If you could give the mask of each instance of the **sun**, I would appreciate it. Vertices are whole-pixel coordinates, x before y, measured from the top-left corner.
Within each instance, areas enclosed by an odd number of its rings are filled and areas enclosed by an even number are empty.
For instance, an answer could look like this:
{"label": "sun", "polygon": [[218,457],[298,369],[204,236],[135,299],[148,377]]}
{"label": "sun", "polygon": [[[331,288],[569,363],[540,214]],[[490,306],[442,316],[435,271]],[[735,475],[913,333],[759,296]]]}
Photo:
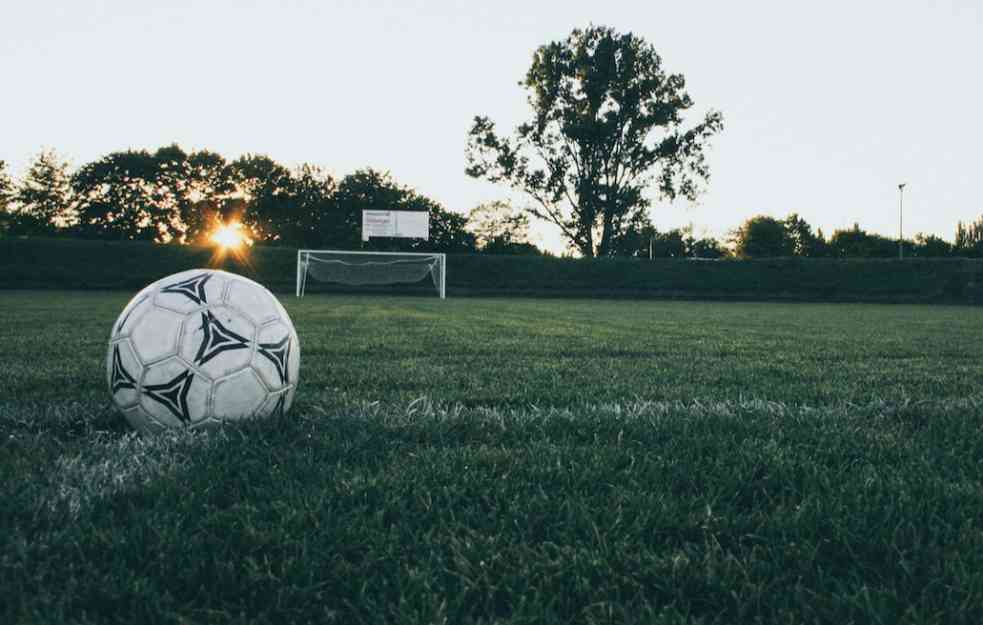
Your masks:
{"label": "sun", "polygon": [[237,222],[224,223],[220,222],[212,233],[210,239],[214,243],[224,250],[232,251],[240,248],[244,245],[251,245],[252,241],[244,234],[242,224]]}

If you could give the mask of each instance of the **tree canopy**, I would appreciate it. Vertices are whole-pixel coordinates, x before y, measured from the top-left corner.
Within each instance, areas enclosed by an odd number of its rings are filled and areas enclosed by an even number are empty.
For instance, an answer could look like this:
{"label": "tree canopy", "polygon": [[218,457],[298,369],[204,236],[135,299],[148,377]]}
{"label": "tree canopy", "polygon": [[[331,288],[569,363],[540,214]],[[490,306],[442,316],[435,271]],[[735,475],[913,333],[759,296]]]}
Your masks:
{"label": "tree canopy", "polygon": [[340,220],[348,226],[337,230],[343,238],[336,242],[343,250],[359,246],[361,239],[362,210],[400,210],[429,212],[429,240],[397,238],[374,238],[365,244],[366,249],[385,251],[455,252],[460,253],[475,250],[475,235],[466,229],[467,217],[444,209],[440,204],[393,180],[390,174],[370,169],[364,169],[347,176],[339,185],[334,197]]}
{"label": "tree canopy", "polygon": [[[359,170],[338,181],[322,168],[306,163],[291,170],[264,155],[247,154],[231,162],[208,149],[188,153],[175,144],[154,150],[130,150],[110,153],[69,173],[67,164],[52,151],[42,151],[18,185],[6,173],[5,164],[0,164],[0,229],[15,235],[71,234],[82,237],[184,243],[206,243],[218,223],[239,222],[250,239],[266,244],[294,246],[464,252],[475,251],[475,237],[467,228],[467,217],[444,209],[440,204],[393,180],[389,174],[370,169]],[[427,211],[430,219],[430,240],[377,239],[364,243],[361,239],[361,210],[372,209]]]}
{"label": "tree canopy", "polygon": [[161,172],[158,161],[145,150],[112,153],[84,166],[73,176],[72,187],[77,199],[79,229],[84,235],[123,239],[166,240],[180,233],[176,220],[179,215],[175,189],[160,183],[159,177]]}
{"label": "tree canopy", "polygon": [[618,33],[609,27],[593,26],[583,30],[574,30],[567,39],[542,46],[535,52],[533,62],[520,86],[526,90],[533,113],[531,120],[518,126],[512,138],[500,136],[488,117],[476,116],[467,138],[467,175],[507,184],[527,194],[533,201],[528,213],[556,224],[572,245],[585,257],[612,255],[619,248],[613,244],[651,204],[647,191],[653,184],[659,197],[671,201],[679,196],[694,200],[710,174],[704,151],[710,137],[722,130],[722,114],[710,110],[699,123],[686,128],[682,114],[693,106],[682,75],[665,72],[661,59],[652,46],[631,33]]}
{"label": "tree canopy", "polygon": [[45,232],[51,227],[64,227],[70,225],[74,218],[71,207],[68,162],[60,157],[54,150],[44,149],[34,159],[20,183],[13,192],[10,200],[16,207],[16,211],[12,216],[11,230],[16,234],[24,235],[41,234]]}
{"label": "tree canopy", "polygon": [[5,210],[13,197],[14,193],[14,182],[7,170],[6,162],[0,159],[0,210]]}
{"label": "tree canopy", "polygon": [[543,253],[529,241],[529,219],[527,215],[517,212],[510,202],[499,200],[480,204],[471,210],[468,215],[470,229],[475,234],[479,251],[486,254],[509,255],[538,255]]}
{"label": "tree canopy", "polygon": [[768,216],[757,215],[744,222],[734,234],[735,251],[738,256],[750,258],[760,258],[789,256],[793,255],[793,243],[786,230],[786,226],[784,222]]}
{"label": "tree canopy", "polygon": [[867,232],[855,223],[852,228],[844,230],[836,230],[831,237],[829,244],[832,255],[838,257],[863,257],[890,258],[898,256],[898,240]]}
{"label": "tree canopy", "polygon": [[960,221],[957,225],[953,247],[954,254],[955,253],[969,257],[983,258],[983,214],[977,220],[968,224],[964,224]]}
{"label": "tree canopy", "polygon": [[629,227],[614,240],[615,254],[621,256],[658,259],[667,258],[689,258],[718,259],[727,256],[728,252],[719,241],[711,237],[695,238],[692,227],[678,228],[662,231],[656,229],[646,215],[642,214],[629,225]]}

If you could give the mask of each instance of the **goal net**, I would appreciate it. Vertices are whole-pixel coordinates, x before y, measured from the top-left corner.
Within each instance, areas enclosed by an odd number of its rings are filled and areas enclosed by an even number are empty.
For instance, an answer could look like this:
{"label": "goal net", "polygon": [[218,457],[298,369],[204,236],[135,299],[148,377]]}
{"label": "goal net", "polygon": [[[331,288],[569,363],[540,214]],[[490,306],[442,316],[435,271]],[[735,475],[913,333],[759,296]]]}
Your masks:
{"label": "goal net", "polygon": [[441,299],[445,298],[446,272],[446,254],[369,252],[322,250],[299,250],[297,261],[296,295],[301,298],[308,290],[308,285],[317,282],[351,287],[422,284],[432,285]]}

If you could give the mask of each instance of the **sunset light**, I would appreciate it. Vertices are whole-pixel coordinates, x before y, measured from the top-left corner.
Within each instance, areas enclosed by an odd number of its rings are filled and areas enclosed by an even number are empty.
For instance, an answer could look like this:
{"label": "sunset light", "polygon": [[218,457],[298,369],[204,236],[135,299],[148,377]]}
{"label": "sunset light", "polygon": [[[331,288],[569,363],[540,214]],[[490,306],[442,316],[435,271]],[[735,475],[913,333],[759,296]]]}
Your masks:
{"label": "sunset light", "polygon": [[243,244],[251,245],[252,241],[245,234],[242,230],[242,224],[238,222],[231,222],[227,224],[220,222],[218,226],[211,236],[211,241],[226,250],[234,250],[240,248]]}

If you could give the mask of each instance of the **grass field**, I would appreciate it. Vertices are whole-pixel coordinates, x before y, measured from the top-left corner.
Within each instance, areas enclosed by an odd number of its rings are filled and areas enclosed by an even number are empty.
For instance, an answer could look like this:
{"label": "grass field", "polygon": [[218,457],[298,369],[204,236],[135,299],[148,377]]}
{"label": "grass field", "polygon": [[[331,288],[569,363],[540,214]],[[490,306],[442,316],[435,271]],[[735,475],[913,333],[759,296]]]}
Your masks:
{"label": "grass field", "polygon": [[975,623],[983,618],[983,310],[968,307],[551,300],[318,297],[285,300],[302,344],[301,390],[288,417],[201,433],[177,432],[141,440],[111,411],[102,365],[107,334],[127,294],[7,291],[0,299],[0,623],[234,623],[347,622]]}

